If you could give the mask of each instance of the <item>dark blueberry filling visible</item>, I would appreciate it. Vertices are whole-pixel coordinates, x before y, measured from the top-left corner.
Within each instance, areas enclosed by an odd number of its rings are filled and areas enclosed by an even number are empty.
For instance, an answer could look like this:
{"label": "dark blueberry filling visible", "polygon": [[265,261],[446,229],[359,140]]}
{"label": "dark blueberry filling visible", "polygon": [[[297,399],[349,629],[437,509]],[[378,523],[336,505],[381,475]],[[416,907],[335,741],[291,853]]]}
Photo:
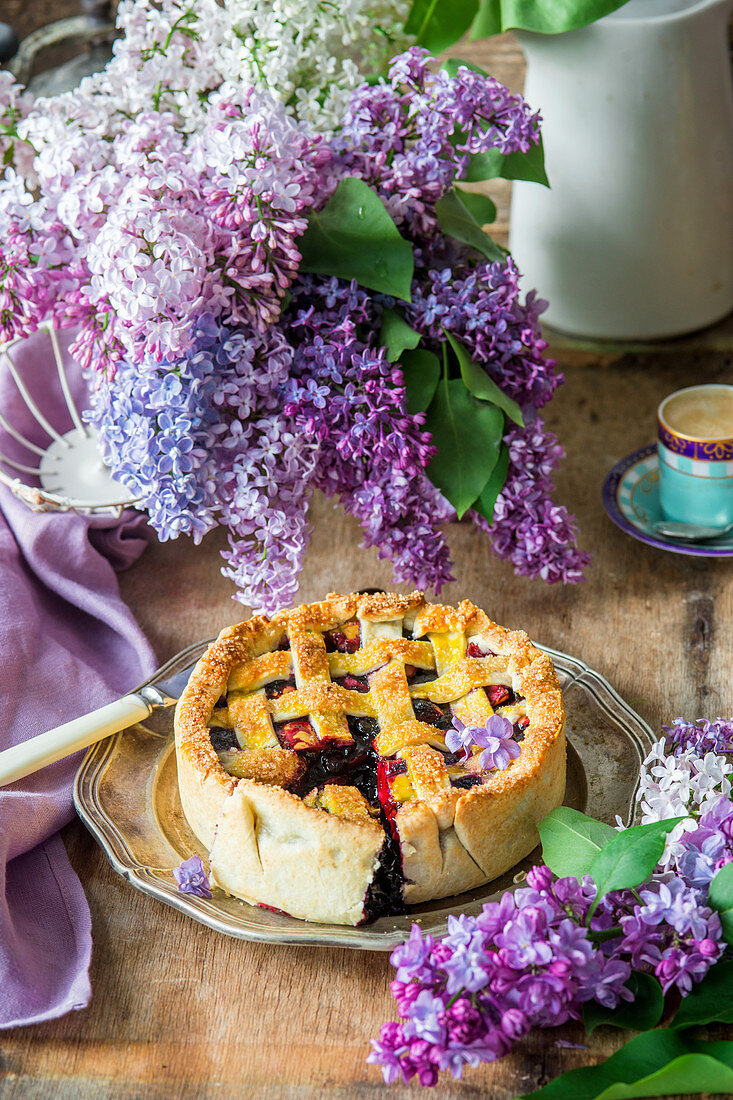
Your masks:
{"label": "dark blueberry filling visible", "polygon": [[451,728],[452,721],[450,712],[447,705],[439,705],[428,700],[419,698],[412,701],[414,714],[418,720],[431,724],[442,730],[447,730]]}
{"label": "dark blueberry filling visible", "polygon": [[[400,846],[379,796],[377,775],[381,762],[373,747],[373,742],[379,731],[378,724],[374,719],[349,716],[347,720],[354,744],[328,749],[320,747],[314,751],[304,751],[301,756],[307,766],[294,791],[301,797],[323,784],[337,782],[356,787],[374,809],[379,810],[379,819],[385,831],[385,841],[380,853],[380,863],[365,898],[365,921],[374,919],[379,916],[399,914],[405,911],[402,894],[403,881]],[[406,766],[403,761],[388,761],[396,770],[406,771]]]}
{"label": "dark blueberry filling visible", "polygon": [[525,732],[530,722],[529,716],[522,716],[514,725],[514,740],[519,743],[523,741],[525,736]]}
{"label": "dark blueberry filling visible", "polygon": [[288,680],[276,680],[265,686],[265,691],[266,697],[270,699],[277,698],[285,694],[296,690],[295,680],[292,678]]}
{"label": "dark blueberry filling visible", "polygon": [[290,643],[290,639],[285,635],[281,640],[277,648],[281,651],[285,651],[290,650],[291,646]]}
{"label": "dark blueberry filling visible", "polygon": [[220,709],[225,708],[228,704],[227,695],[223,693],[219,698],[216,703],[214,709]]}
{"label": "dark blueberry filling visible", "polygon": [[444,752],[443,755],[446,766],[454,765],[461,762],[464,758],[464,752]]}
{"label": "dark blueberry filling visible", "polygon": [[451,786],[457,788],[467,789],[477,785],[480,785],[482,781],[478,776],[467,775],[465,776],[457,777],[451,779]]}
{"label": "dark blueberry filling visible", "polygon": [[233,729],[216,727],[211,727],[209,730],[209,736],[212,746],[216,752],[221,752],[232,749],[239,749],[239,743]]}
{"label": "dark blueberry filling visible", "polygon": [[375,719],[367,717],[358,717],[349,716],[347,720],[350,732],[356,743],[368,748],[372,748],[372,743],[378,734],[379,730],[378,724]]}
{"label": "dark blueberry filling visible", "polygon": [[400,847],[398,842],[392,834],[392,829],[388,825],[385,830],[385,841],[379,854],[379,865],[365,895],[363,924],[381,916],[400,915],[405,912],[403,889],[404,880]]}

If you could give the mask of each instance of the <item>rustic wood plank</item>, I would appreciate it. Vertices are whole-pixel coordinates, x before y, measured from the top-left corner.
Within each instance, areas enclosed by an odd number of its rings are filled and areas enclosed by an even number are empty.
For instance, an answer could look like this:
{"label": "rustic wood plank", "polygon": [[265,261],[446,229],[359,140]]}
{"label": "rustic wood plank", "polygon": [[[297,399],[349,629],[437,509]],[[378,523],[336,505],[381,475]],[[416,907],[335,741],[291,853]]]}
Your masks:
{"label": "rustic wood plank", "polygon": [[[95,843],[78,821],[63,833],[91,905],[94,941],[92,1005],[57,1021],[0,1034],[0,1095],[5,1100],[70,1100],[94,1095],[122,1100],[233,1097],[311,1098],[415,1097],[416,1088],[383,1088],[378,1071],[364,1063],[370,1040],[394,1011],[388,988],[392,970],[383,954],[249,944],[220,936],[133,889],[113,872]],[[469,525],[454,525],[449,533],[458,579],[443,593],[448,601],[467,595],[503,623],[527,629],[537,640],[578,655],[605,675],[655,728],[679,713],[709,716],[732,713],[733,587],[729,562],[703,562],[658,551],[630,540],[607,520],[600,503],[601,482],[612,462],[654,438],[654,409],[664,394],[695,381],[731,381],[731,362],[719,346],[703,340],[640,356],[590,353],[584,357],[557,341],[568,381],[549,407],[547,418],[569,453],[558,477],[558,497],[578,514],[582,544],[595,554],[586,583],[570,589],[519,578],[491,555],[486,539]],[[185,645],[244,616],[219,572],[222,536],[214,532],[198,549],[185,541],[151,545],[141,561],[120,579],[123,594],[163,661]],[[446,1077],[434,1094],[443,1098],[488,1096],[508,1100],[571,1068],[604,1060],[628,1037],[605,1028],[594,1034],[586,1050],[558,1049],[556,1039],[585,1042],[578,1024],[528,1036],[504,1061],[468,1072],[461,1083]],[[313,507],[315,531],[302,579],[301,598],[315,600],[330,590],[389,584],[390,571],[373,550],[360,550],[357,524],[320,499]],[[523,78],[521,53],[510,35],[485,44],[463,43],[453,52],[483,66],[518,90]],[[7,0],[4,12],[24,34],[39,22],[70,13],[77,5]],[[493,183],[489,189],[500,205],[498,229],[507,234],[509,187]],[[603,369],[584,371],[578,363],[604,363]]]}
{"label": "rustic wood plank", "polygon": [[[217,935],[134,890],[111,870],[93,841],[78,823],[66,830],[65,838],[90,900],[94,926],[93,1000],[90,1008],[55,1022],[0,1035],[2,1096],[65,1097],[94,1086],[94,1095],[170,1097],[185,1096],[366,1097],[380,1091],[378,1072],[363,1061],[381,1022],[392,1017],[389,960],[381,954],[247,944]],[[444,593],[449,601],[467,595],[502,622],[526,628],[539,641],[576,654],[604,674],[655,728],[679,713],[694,716],[732,713],[733,587],[728,561],[703,562],[656,550],[631,540],[609,522],[600,503],[600,485],[611,463],[653,437],[654,409],[663,395],[693,380],[730,381],[730,364],[682,356],[631,359],[599,371],[572,368],[548,411],[548,421],[569,451],[558,478],[558,497],[578,512],[582,542],[595,556],[584,585],[563,588],[515,577],[510,568],[492,557],[486,540],[470,525],[454,525],[449,532],[458,578]],[[198,549],[188,542],[152,544],[138,565],[120,577],[123,594],[163,660],[184,645],[244,616],[219,572],[221,537],[214,533]],[[489,1095],[506,1100],[574,1066],[603,1060],[624,1038],[609,1030],[594,1034],[586,1052],[556,1048],[556,1037],[583,1043],[581,1028],[570,1026],[528,1037],[506,1060],[467,1073],[463,1083],[441,1082],[440,1097]],[[301,597],[313,600],[330,590],[389,584],[390,568],[371,551],[358,550],[359,532],[354,522],[322,499],[314,504],[314,536],[303,577]],[[391,1089],[395,1098],[414,1094],[414,1089]]]}

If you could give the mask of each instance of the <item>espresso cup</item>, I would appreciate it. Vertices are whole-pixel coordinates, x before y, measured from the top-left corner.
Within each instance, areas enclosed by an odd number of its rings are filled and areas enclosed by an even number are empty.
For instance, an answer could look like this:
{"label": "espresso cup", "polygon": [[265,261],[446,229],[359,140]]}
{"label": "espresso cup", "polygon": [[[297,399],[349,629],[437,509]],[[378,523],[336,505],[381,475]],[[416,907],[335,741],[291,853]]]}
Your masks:
{"label": "espresso cup", "polygon": [[658,408],[659,501],[664,517],[671,520],[722,528],[733,522],[733,385],[707,384],[682,389],[668,396]]}

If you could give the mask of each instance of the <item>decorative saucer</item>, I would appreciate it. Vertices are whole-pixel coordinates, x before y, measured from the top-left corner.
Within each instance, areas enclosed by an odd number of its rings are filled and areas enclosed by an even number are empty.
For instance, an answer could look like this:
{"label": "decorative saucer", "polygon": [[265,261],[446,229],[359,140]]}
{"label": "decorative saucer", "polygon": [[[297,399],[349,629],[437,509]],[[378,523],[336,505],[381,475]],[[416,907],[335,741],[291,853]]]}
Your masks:
{"label": "decorative saucer", "polygon": [[608,515],[615,524],[629,535],[646,544],[681,555],[720,558],[733,557],[733,532],[714,540],[707,540],[703,542],[677,542],[659,534],[654,527],[654,523],[664,520],[659,503],[659,480],[657,448],[655,443],[646,446],[625,457],[614,466],[605,479],[602,491],[603,504]]}

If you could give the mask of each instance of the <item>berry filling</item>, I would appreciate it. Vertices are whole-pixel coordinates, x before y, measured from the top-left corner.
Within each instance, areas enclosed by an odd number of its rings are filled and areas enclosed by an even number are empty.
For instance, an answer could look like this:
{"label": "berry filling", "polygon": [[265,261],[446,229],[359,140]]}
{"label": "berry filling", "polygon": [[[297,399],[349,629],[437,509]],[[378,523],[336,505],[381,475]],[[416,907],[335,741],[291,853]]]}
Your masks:
{"label": "berry filling", "polygon": [[295,691],[296,687],[294,679],[289,680],[276,680],[265,686],[265,694],[268,699],[273,699]]}
{"label": "berry filling", "polygon": [[315,732],[311,723],[307,718],[299,718],[275,725],[275,732],[282,747],[297,751],[303,751],[315,748],[313,740]]}
{"label": "berry filling", "polygon": [[447,708],[439,705],[428,700],[419,698],[412,701],[413,709],[415,716],[419,721],[423,721],[436,727],[441,730],[447,730],[451,727],[452,721],[450,713]]}
{"label": "berry filling", "polygon": [[360,628],[358,623],[346,623],[342,629],[336,629],[328,632],[323,636],[327,652],[355,653],[360,647]]}
{"label": "berry filling", "polygon": [[404,913],[403,888],[404,880],[399,842],[393,836],[391,830],[387,828],[384,843],[380,851],[378,867],[366,892],[364,903],[364,917],[360,923],[366,923],[382,916],[400,915]]}
{"label": "berry filling", "polygon": [[380,758],[377,763],[377,787],[379,799],[385,815],[392,829],[391,824],[400,804],[394,796],[392,789],[392,782],[397,776],[406,774],[407,770],[406,763],[402,760]]}
{"label": "berry filling", "polygon": [[502,685],[491,685],[486,688],[487,695],[490,703],[494,707],[507,703],[510,696],[510,689]]}
{"label": "berry filling", "polygon": [[350,690],[356,691],[361,693],[365,693],[369,691],[369,685],[365,676],[356,676],[348,672],[341,680],[342,686]]}
{"label": "berry filling", "polygon": [[213,727],[209,727],[209,738],[213,748],[218,753],[233,749],[239,749],[239,744],[234,730],[229,728]]}
{"label": "berry filling", "polygon": [[301,796],[326,783],[336,782],[356,787],[373,808],[379,810],[381,824],[385,831],[385,841],[379,855],[379,865],[365,896],[364,921],[370,921],[380,916],[404,913],[402,863],[399,843],[390,822],[399,805],[392,799],[394,806],[390,817],[378,790],[378,778],[381,765],[391,765],[395,775],[407,769],[403,761],[383,761],[378,758],[372,744],[379,731],[377,722],[371,718],[349,716],[347,720],[354,743],[345,746],[302,752],[306,768],[295,792]]}
{"label": "berry filling", "polygon": [[496,656],[495,652],[489,649],[485,650],[482,649],[479,643],[474,642],[470,642],[467,647],[467,656],[477,658],[488,656]]}
{"label": "berry filling", "polygon": [[451,786],[456,788],[467,789],[481,784],[482,781],[480,777],[471,775],[466,775],[453,778],[451,778]]}
{"label": "berry filling", "polygon": [[[408,676],[410,683],[416,685],[434,681],[437,677],[434,670],[424,669],[417,669],[412,676]],[[406,672],[408,667],[413,667],[411,666],[406,666]]]}

